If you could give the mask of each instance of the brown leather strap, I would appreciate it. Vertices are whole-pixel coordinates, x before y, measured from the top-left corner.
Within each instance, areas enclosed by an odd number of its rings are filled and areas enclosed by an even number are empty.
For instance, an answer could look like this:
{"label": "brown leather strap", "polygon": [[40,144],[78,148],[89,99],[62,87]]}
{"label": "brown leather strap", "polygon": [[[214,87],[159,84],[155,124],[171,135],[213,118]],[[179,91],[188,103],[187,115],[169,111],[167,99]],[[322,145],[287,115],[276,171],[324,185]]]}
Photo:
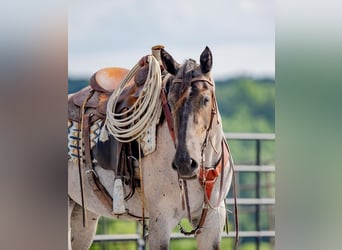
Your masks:
{"label": "brown leather strap", "polygon": [[201,233],[201,229],[202,229],[207,215],[208,209],[208,207],[204,207],[206,208],[203,208],[202,213],[200,219],[200,220],[196,234],[197,234]]}
{"label": "brown leather strap", "polygon": [[[207,79],[203,77],[195,77],[197,78],[193,78],[192,77],[191,82],[200,81],[204,81],[208,83],[210,84],[208,85],[214,86],[213,82],[208,79]],[[184,81],[184,79],[177,79],[173,80],[173,83],[183,83]]]}
{"label": "brown leather strap", "polygon": [[186,180],[183,181],[184,187],[186,204],[188,219],[191,224],[192,219],[190,209],[189,197],[188,193],[187,182]]}
{"label": "brown leather strap", "polygon": [[225,158],[226,154],[228,154],[227,156],[229,157],[228,151],[225,146],[223,140],[225,140],[226,139],[222,138],[221,145],[221,162],[222,168],[220,182],[219,197],[217,203],[217,207],[219,206],[221,199],[222,201],[223,189],[224,176],[225,162]]}
{"label": "brown leather strap", "polygon": [[227,146],[224,144],[223,139],[221,144],[222,148],[221,155],[220,159],[214,168],[207,169],[202,167],[203,168],[200,168],[199,176],[198,177],[200,182],[204,187],[206,195],[207,200],[209,201],[210,199],[212,190],[218,176],[221,175],[220,182],[220,190],[219,199],[218,203],[222,198],[223,188],[224,167],[227,163],[230,156]]}
{"label": "brown leather strap", "polygon": [[170,109],[168,105],[167,97],[166,96],[166,92],[165,88],[162,88],[160,96],[161,96],[162,102],[162,106],[163,110],[167,123],[170,135],[173,141],[175,146],[176,146],[175,132],[174,131],[173,121]]}
{"label": "brown leather strap", "polygon": [[[239,240],[239,231],[238,216],[237,199],[236,189],[235,176],[235,172],[234,167],[233,170],[233,187],[234,205],[234,211],[235,217],[234,215],[235,227],[235,233],[236,231],[235,240],[234,249],[237,249],[238,244]],[[233,165],[231,166],[233,167]]]}
{"label": "brown leather strap", "polygon": [[[199,223],[196,228],[188,232],[182,227],[180,223],[179,224],[180,230],[184,235],[188,235],[197,234],[201,232],[200,230],[203,226],[207,215],[208,210],[208,206],[210,206],[210,199],[213,187],[215,183],[218,176],[221,175],[220,181],[220,185],[219,198],[217,203],[217,207],[221,201],[223,192],[223,183],[224,167],[227,163],[229,156],[228,147],[223,143],[224,137],[221,143],[222,151],[220,159],[214,169],[205,169],[204,171],[202,167],[200,170],[199,179],[200,183],[204,185],[204,208],[203,208]],[[187,211],[189,221],[191,222],[190,208],[189,205],[188,192],[187,188],[186,181],[183,181],[186,201]]]}
{"label": "brown leather strap", "polygon": [[[91,156],[90,139],[90,122],[92,114],[85,114],[86,112],[85,108],[88,101],[93,95],[94,91],[90,91],[88,96],[85,99],[81,107],[80,112],[80,117],[81,119],[79,129],[82,131],[82,139],[84,147],[85,161],[85,170],[87,174],[89,184],[97,197],[107,209],[110,214],[112,211],[112,198],[104,187],[99,180],[98,176],[93,168]],[[83,172],[81,166],[82,157],[78,149],[78,157],[80,181],[81,192],[82,208],[83,226],[86,227],[86,219],[85,198]],[[79,135],[78,134],[78,138],[81,138]],[[81,142],[78,140],[78,144]]]}
{"label": "brown leather strap", "polygon": [[[229,225],[227,212],[226,211],[225,222],[225,231],[228,236],[229,230]],[[227,208],[227,201],[225,198],[224,201],[225,208]]]}
{"label": "brown leather strap", "polygon": [[233,191],[234,207],[234,211],[235,233],[235,240],[234,249],[237,249],[239,241],[239,230],[238,215],[237,198],[236,187],[235,176],[235,172],[233,160],[230,153],[230,149],[228,144],[226,140],[224,140],[226,147],[227,148],[230,155],[229,159],[231,168],[232,168],[233,172]]}
{"label": "brown leather strap", "polygon": [[[78,136],[77,145],[78,165],[79,173],[80,185],[81,195],[82,211],[83,223],[83,227],[86,227],[87,222],[86,219],[85,198],[84,200],[84,184],[82,166],[82,157],[80,153],[81,144],[80,146],[81,139],[79,138],[83,138],[84,132],[84,130],[88,130],[84,128],[85,124],[88,124],[89,120],[89,115],[85,115],[85,108],[87,103],[94,93],[94,92],[95,91],[91,90],[84,100],[80,109],[80,113],[79,116],[81,120],[80,120],[78,128],[78,133],[77,138]],[[82,137],[81,135],[80,137],[80,131],[82,131]]]}
{"label": "brown leather strap", "polygon": [[106,207],[111,213],[112,210],[112,199],[111,197],[105,188],[101,183],[93,167],[91,154],[90,137],[90,119],[89,119],[92,114],[85,114],[84,116],[83,133],[83,140],[84,146],[85,160],[86,172],[88,177],[88,181],[94,192],[98,198]]}
{"label": "brown leather strap", "polygon": [[181,225],[179,222],[178,226],[179,225],[180,232],[184,234],[185,235],[195,235],[201,233],[201,229],[202,229],[207,215],[208,209],[208,207],[204,207],[202,210],[202,211],[199,223],[196,228],[190,231],[186,231]]}
{"label": "brown leather strap", "polygon": [[84,146],[85,160],[85,165],[87,170],[92,168],[92,164],[90,148],[90,116],[93,114],[84,114],[83,117],[83,122],[82,137]]}

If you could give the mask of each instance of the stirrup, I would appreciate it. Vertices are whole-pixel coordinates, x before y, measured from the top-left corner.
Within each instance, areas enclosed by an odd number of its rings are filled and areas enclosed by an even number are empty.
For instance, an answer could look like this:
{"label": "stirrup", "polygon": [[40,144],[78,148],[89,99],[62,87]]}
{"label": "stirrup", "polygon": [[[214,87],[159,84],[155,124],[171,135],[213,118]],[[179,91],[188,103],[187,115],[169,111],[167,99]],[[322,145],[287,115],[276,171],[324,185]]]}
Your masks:
{"label": "stirrup", "polygon": [[113,210],[114,214],[123,214],[126,212],[124,202],[124,197],[122,180],[118,178],[114,180],[113,197]]}

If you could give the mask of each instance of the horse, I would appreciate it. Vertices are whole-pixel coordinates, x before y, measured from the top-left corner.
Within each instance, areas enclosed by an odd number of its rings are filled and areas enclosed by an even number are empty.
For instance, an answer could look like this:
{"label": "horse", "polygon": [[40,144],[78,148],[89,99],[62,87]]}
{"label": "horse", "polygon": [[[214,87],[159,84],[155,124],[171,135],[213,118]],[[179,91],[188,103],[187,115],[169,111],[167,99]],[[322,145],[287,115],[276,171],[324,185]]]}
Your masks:
{"label": "horse", "polygon": [[[198,249],[219,249],[222,231],[226,220],[226,211],[225,198],[230,188],[233,176],[232,158],[224,136],[221,119],[215,96],[215,84],[211,76],[212,62],[212,53],[207,46],[200,56],[200,64],[191,59],[186,60],[184,64],[179,64],[164,48],[160,50],[161,67],[166,73],[163,79],[164,98],[169,112],[164,110],[163,115],[165,119],[157,126],[156,150],[140,159],[140,167],[142,184],[125,203],[127,212],[122,214],[115,214],[95,192],[89,178],[84,178],[90,173],[85,171],[80,175],[78,164],[74,161],[68,161],[68,195],[69,249],[88,249],[92,243],[100,216],[123,219],[138,220],[148,219],[148,246],[150,250],[169,249],[170,236],[173,229],[183,219],[188,219],[194,229],[190,232],[186,232],[181,226],[181,233],[195,235]],[[95,161],[93,169],[105,190],[112,196],[115,177],[114,171],[104,169]],[[83,187],[79,186],[83,174]],[[84,201],[82,197],[82,190],[84,194]]]}

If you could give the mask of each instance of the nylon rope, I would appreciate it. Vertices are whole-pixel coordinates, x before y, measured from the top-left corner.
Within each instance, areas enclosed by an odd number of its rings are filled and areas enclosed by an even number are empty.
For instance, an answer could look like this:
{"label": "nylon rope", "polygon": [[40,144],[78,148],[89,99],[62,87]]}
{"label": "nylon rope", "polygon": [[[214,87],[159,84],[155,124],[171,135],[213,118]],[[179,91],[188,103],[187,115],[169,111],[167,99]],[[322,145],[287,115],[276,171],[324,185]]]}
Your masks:
{"label": "nylon rope", "polygon": [[119,98],[128,82],[132,79],[140,68],[139,64],[136,64],[130,71],[120,84],[120,85],[112,94],[108,100],[107,107],[105,125],[109,133],[113,135],[119,142],[131,142],[142,136],[153,122],[159,119],[162,109],[162,104],[160,98],[159,98],[162,86],[162,80],[160,66],[159,62],[152,55],[148,55],[148,60],[149,68],[147,78],[138,98],[131,108],[121,113],[116,113],[115,110]]}

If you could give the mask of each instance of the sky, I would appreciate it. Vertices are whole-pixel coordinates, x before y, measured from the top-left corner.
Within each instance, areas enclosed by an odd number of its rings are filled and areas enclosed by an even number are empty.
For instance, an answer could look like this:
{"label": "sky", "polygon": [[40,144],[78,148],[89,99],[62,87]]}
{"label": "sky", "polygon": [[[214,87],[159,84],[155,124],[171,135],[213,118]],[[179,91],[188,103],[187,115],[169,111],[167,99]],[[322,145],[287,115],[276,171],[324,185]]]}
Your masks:
{"label": "sky", "polygon": [[162,44],[179,64],[190,58],[198,60],[206,45],[211,49],[213,56],[213,63],[212,76],[216,79],[245,75],[256,77],[274,77],[275,73],[275,44],[274,30],[275,16],[274,0],[213,0],[209,1],[199,0],[174,0],[170,1],[142,0],[108,1],[70,0],[68,6],[68,65],[69,77],[89,77],[99,69],[107,67],[122,67],[131,69],[141,57],[151,53],[151,46]]}

